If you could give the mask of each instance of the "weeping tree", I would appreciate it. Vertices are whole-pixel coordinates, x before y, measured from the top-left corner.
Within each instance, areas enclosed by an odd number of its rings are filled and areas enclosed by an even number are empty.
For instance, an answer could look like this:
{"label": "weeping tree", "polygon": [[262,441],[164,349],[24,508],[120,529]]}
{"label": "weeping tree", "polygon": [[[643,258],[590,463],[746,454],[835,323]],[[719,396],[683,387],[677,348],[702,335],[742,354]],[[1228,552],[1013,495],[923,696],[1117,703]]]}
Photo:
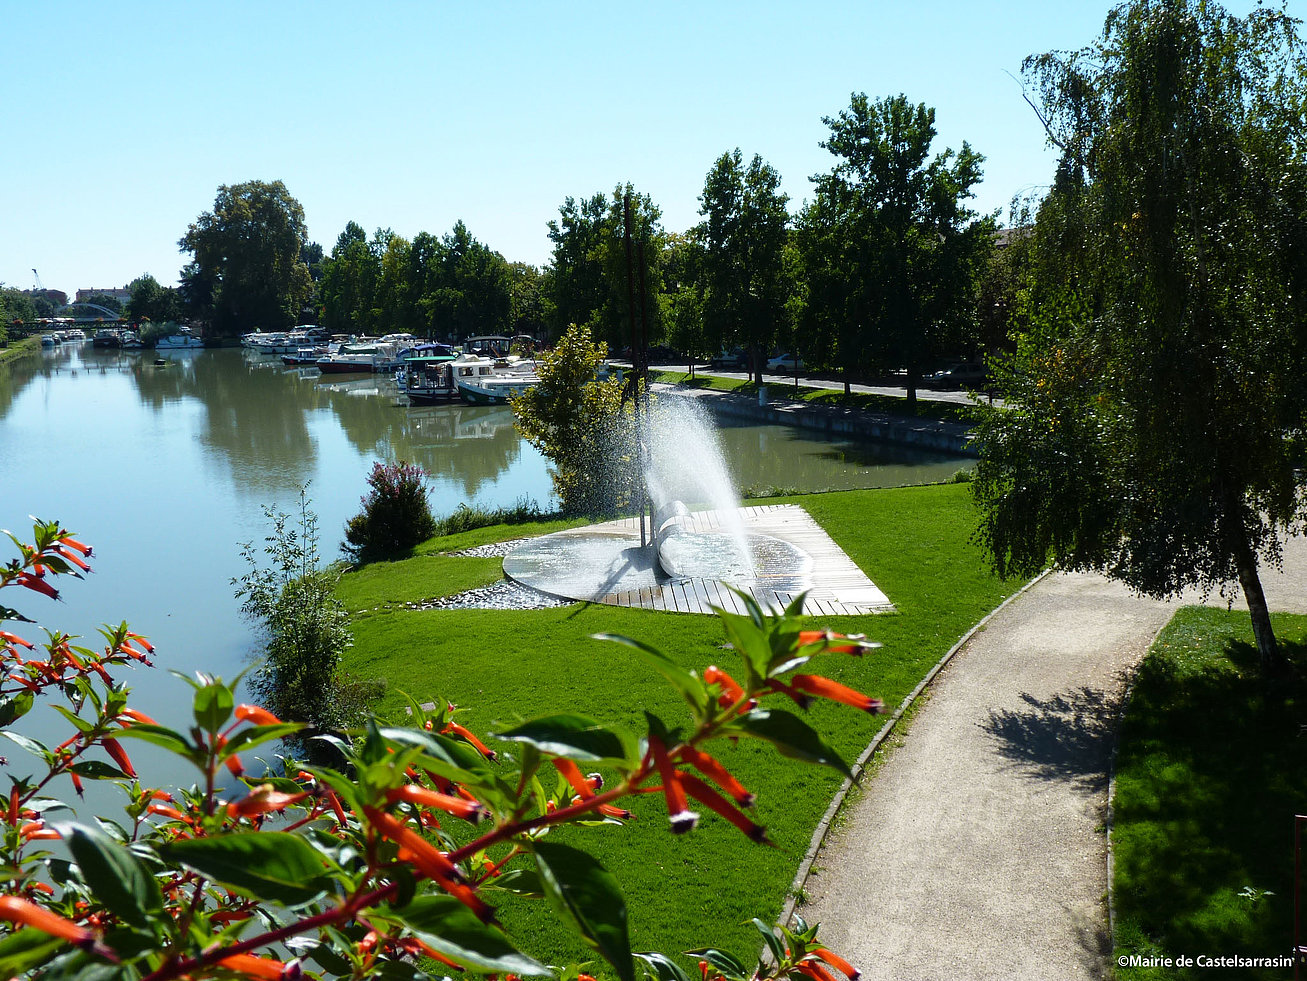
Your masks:
{"label": "weeping tree", "polygon": [[998,367],[1009,408],[993,411],[980,427],[981,457],[973,490],[984,515],[979,535],[1004,573],[1029,573],[1051,559],[1062,568],[1100,570],[1146,594],[1166,597],[1186,587],[1242,589],[1250,609],[1258,650],[1267,669],[1280,661],[1258,568],[1279,563],[1281,538],[1307,524],[1300,487],[1307,433],[1307,163],[1304,159],[1305,73],[1292,18],[1267,8],[1238,19],[1204,0],[1137,0],[1110,13],[1101,38],[1084,50],[1031,57],[1024,66],[1035,106],[1060,157],[1055,183],[1038,214],[1032,269],[1017,352]]}

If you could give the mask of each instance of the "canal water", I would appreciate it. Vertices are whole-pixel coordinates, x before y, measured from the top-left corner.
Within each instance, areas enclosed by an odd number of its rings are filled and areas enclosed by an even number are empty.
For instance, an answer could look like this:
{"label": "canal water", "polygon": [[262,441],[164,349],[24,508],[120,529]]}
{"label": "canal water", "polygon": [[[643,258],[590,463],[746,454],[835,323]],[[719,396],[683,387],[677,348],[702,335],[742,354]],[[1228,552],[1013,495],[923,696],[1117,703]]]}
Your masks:
{"label": "canal water", "polygon": [[[262,540],[268,529],[263,506],[292,511],[304,484],[319,521],[323,557],[336,558],[345,520],[358,511],[372,462],[406,460],[428,470],[433,512],[447,514],[463,503],[501,507],[526,497],[547,508],[553,504],[546,461],[514,432],[510,408],[461,406],[398,407],[391,378],[382,376],[319,376],[235,349],[168,353],[166,366],[156,367],[154,353],[101,352],[88,344],[67,345],[0,368],[0,526],[28,539],[32,516],[58,520],[95,547],[94,573],[83,582],[66,582],[58,605],[22,590],[7,590],[4,602],[43,622],[92,639],[100,623],[126,620],[158,645],[157,668],[129,671],[134,705],[173,725],[188,719],[188,689],[167,671],[206,671],[231,679],[246,666],[256,637],[241,618],[230,581],[245,572],[237,543]],[[739,487],[810,490],[893,485],[945,479],[966,463],[958,458],[820,437],[786,428],[725,423],[720,434]]]}

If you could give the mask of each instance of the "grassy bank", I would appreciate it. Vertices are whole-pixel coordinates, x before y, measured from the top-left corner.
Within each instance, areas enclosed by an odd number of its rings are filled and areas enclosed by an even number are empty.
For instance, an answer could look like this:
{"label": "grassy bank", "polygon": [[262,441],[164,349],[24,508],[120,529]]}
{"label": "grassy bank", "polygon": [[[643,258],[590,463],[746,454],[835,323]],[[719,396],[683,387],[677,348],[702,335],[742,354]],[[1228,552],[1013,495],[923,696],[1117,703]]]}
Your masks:
{"label": "grassy bank", "polygon": [[40,349],[39,337],[34,336],[18,340],[11,340],[7,346],[0,348],[0,365],[39,353]]}
{"label": "grassy bank", "polygon": [[[1155,957],[1240,955],[1266,958],[1288,953],[1292,944],[1294,814],[1307,812],[1307,757],[1302,748],[1307,716],[1307,616],[1275,616],[1276,631],[1296,667],[1287,678],[1268,681],[1259,673],[1248,613],[1190,607],[1178,612],[1142,665],[1121,731],[1113,837],[1116,859],[1117,955]],[[1211,976],[1213,970],[1135,967],[1118,971],[1121,979],[1187,979]],[[1220,970],[1222,977],[1288,978],[1287,968]]]}
{"label": "grassy bank", "polygon": [[[881,394],[856,392],[845,395],[842,390],[801,386],[796,389],[792,381],[779,380],[766,383],[774,398],[796,400],[816,406],[877,412],[905,417],[960,422],[972,422],[976,413],[972,407],[958,403],[918,400],[914,412],[909,412],[906,398]],[[739,379],[697,374],[693,379],[687,372],[652,371],[650,376],[656,381],[718,391],[731,392],[756,399],[758,384]]]}
{"label": "grassy bank", "polygon": [[[575,710],[631,732],[642,731],[645,709],[676,726],[685,718],[682,701],[651,669],[621,648],[588,639],[597,632],[619,632],[653,644],[688,668],[733,664],[714,618],[580,604],[537,611],[406,610],[394,601],[452,593],[500,578],[499,560],[441,557],[440,551],[546,530],[521,525],[480,530],[429,542],[415,559],[364,568],[345,577],[339,594],[356,613],[350,671],[386,679],[391,687],[379,710],[398,718],[401,689],[422,700],[446,699],[470,708],[461,720],[475,731],[492,732],[519,718]],[[816,824],[840,780],[835,772],[786,761],[759,745],[720,746],[722,759],[758,797],[757,816],[780,848],[762,848],[714,818],[683,838],[669,835],[662,800],[644,796],[632,805],[638,819],[628,827],[556,832],[561,841],[583,838],[620,881],[632,905],[631,932],[635,949],[658,949],[671,953],[712,942],[744,954],[756,951],[758,940],[748,918],[775,916]],[[864,659],[830,658],[818,670],[896,705],[961,634],[1016,588],[989,575],[979,551],[967,542],[975,522],[965,486],[846,492],[782,499],[802,504],[898,606],[895,614],[819,621],[843,632],[865,632],[886,648]],[[557,963],[588,955],[533,904],[502,908],[502,917],[532,953]],[[811,721],[848,760],[855,758],[882,722],[849,709],[823,704],[811,709]]]}

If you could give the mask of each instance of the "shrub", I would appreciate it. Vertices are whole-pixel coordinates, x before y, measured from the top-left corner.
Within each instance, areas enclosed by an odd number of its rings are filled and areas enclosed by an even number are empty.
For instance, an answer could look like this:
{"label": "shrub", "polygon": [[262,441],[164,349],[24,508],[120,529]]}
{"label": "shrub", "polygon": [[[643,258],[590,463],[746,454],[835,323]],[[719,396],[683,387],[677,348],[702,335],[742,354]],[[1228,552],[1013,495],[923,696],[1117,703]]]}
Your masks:
{"label": "shrub", "polygon": [[242,554],[250,566],[250,573],[232,581],[238,598],[243,599],[242,613],[267,633],[265,653],[252,678],[250,686],[266,707],[282,719],[308,724],[310,733],[337,730],[358,723],[369,700],[377,695],[374,688],[343,676],[339,660],[352,643],[347,613],[334,595],[339,574],[321,567],[317,547],[317,522],[302,488],[296,527],[288,514],[265,506],[264,513],[273,524],[263,549],[271,564],[263,566],[252,543],[242,544]]}
{"label": "shrub", "polygon": [[[861,639],[798,629],[797,603],[776,618],[749,602],[749,616],[721,615],[727,641],[740,662],[735,678],[715,666],[693,673],[644,643],[613,636],[685,696],[688,712],[674,728],[649,713],[639,733],[622,733],[570,712],[499,730],[497,753],[455,720],[455,708],[412,706],[413,728],[379,728],[370,722],[352,742],[335,739],[348,771],[285,762],[284,774],[246,774],[242,758],[300,729],[256,705],[236,705],[232,686],[202,674],[193,680],[193,720],[172,730],[127,705],[129,693],[107,671],[131,659],[144,661],[152,646],[125,626],[105,630],[103,651],[71,646],[69,636],[50,630],[46,644],[0,630],[0,730],[35,759],[34,775],[16,776],[0,811],[1,919],[12,925],[0,938],[0,977],[32,976],[47,979],[211,979],[430,978],[454,969],[475,975],[583,978],[590,964],[548,969],[498,925],[492,904],[510,893],[539,900],[597,951],[620,981],[689,981],[695,974],[666,955],[631,951],[627,906],[615,877],[584,849],[546,836],[555,827],[626,823],[631,815],[618,802],[636,793],[662,792],[673,833],[690,833],[702,811],[712,810],[758,843],[768,838],[747,810],[753,797],[706,748],[716,741],[747,739],[769,742],[783,755],[850,771],[801,717],[759,703],[825,697],[873,712],[881,703],[814,674],[794,673],[814,659],[866,649]],[[766,949],[756,968],[713,946],[689,952],[705,981],[833,981],[832,969],[854,980],[857,970],[817,942],[816,931],[796,916],[793,928],[759,926]],[[18,586],[57,599],[51,579],[88,570],[89,549],[56,523],[37,523],[32,547],[16,540],[21,556],[0,567],[0,590]],[[83,780],[112,780],[128,795],[119,820],[63,821],[64,803],[52,795],[67,779],[80,794]],[[7,729],[39,695],[63,696],[74,735],[54,749]],[[199,783],[170,794],[138,773],[123,743],[148,742],[198,770]],[[274,557],[288,572],[305,551],[278,547]],[[581,767],[600,762],[614,775],[608,785]],[[296,536],[280,518],[277,546]],[[0,622],[27,618],[0,604]]]}
{"label": "shrub", "polygon": [[401,461],[393,464],[375,463],[367,480],[371,490],[361,501],[363,510],[347,523],[342,549],[355,561],[398,558],[409,554],[414,547],[435,534],[436,526],[428,501],[425,482],[428,474],[421,467]]}
{"label": "shrub", "polygon": [[453,513],[435,520],[434,535],[445,536],[500,524],[520,524],[546,520],[552,516],[543,511],[533,500],[523,497],[509,507],[489,508],[461,504]]}

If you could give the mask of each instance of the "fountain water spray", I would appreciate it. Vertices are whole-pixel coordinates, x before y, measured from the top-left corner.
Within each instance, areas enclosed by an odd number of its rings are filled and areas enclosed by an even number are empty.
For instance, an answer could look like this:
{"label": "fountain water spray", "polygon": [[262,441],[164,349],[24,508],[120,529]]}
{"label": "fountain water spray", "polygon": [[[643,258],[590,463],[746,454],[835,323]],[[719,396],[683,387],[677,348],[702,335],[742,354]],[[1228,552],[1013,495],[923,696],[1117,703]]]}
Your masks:
{"label": "fountain water spray", "polygon": [[[648,451],[644,476],[654,515],[654,543],[661,566],[671,576],[707,576],[737,583],[750,581],[754,575],[754,556],[738,509],[739,497],[716,435],[716,426],[706,410],[690,399],[672,398],[653,404],[647,417]],[[719,530],[706,534],[693,531],[686,512],[693,507],[708,507],[716,512]]]}

